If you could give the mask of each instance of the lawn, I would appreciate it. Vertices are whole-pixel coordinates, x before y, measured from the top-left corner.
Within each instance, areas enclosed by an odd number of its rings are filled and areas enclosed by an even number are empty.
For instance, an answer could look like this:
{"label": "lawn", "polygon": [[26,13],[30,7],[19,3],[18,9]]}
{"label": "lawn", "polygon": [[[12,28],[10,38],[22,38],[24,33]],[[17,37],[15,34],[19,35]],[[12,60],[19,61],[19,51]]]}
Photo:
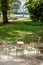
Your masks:
{"label": "lawn", "polygon": [[41,38],[41,42],[43,42],[43,26],[34,26],[18,23],[20,24],[16,23],[13,23],[15,24],[8,24],[1,26],[0,27],[0,42],[7,40],[8,41],[15,42],[19,40],[23,40],[25,42],[29,42],[30,41],[31,43],[32,38],[33,40],[33,37],[36,42],[40,36]]}

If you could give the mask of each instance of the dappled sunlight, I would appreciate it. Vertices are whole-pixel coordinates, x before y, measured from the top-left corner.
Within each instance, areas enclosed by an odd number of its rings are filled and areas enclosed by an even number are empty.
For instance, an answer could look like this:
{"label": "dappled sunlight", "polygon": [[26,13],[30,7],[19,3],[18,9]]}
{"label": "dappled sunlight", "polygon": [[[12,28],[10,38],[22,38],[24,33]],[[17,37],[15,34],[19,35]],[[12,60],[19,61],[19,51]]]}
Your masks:
{"label": "dappled sunlight", "polygon": [[1,27],[0,27],[1,30],[3,28]]}
{"label": "dappled sunlight", "polygon": [[24,59],[16,58],[17,59],[12,59],[13,61],[18,62],[24,62],[25,60]]}
{"label": "dappled sunlight", "polygon": [[38,65],[43,65],[43,62],[42,62]]}
{"label": "dappled sunlight", "polygon": [[[3,51],[0,52],[0,64],[4,63],[2,64],[6,65],[12,65],[12,64],[15,65],[43,65],[43,64],[42,60],[37,59],[34,55],[35,54],[36,56],[36,51],[37,51],[34,47],[33,49],[34,51],[31,50],[30,52],[29,49],[33,48],[32,47],[28,47],[28,50],[26,49],[24,49],[24,55],[20,56],[20,52],[19,51],[19,55],[15,55],[17,54],[13,52],[8,52],[11,54],[7,55],[9,54],[5,54],[5,52]],[[2,52],[2,53],[1,54],[1,52]],[[4,54],[3,55],[3,53],[4,53]],[[14,63],[15,64],[13,64],[13,63]]]}
{"label": "dappled sunlight", "polygon": [[1,53],[0,57],[0,61],[5,62],[9,60],[8,57],[9,56],[3,55]]}
{"label": "dappled sunlight", "polygon": [[17,30],[14,31],[17,32],[21,34],[33,34],[33,32],[29,32]]}
{"label": "dappled sunlight", "polygon": [[42,0],[27,0],[29,1],[25,0],[0,0],[0,65],[43,65],[43,6],[42,8],[43,4]]}
{"label": "dappled sunlight", "polygon": [[[0,61],[2,62],[6,62],[10,60],[16,62],[22,62],[26,60],[22,59],[18,58],[20,57],[16,57],[14,53],[10,53],[12,54],[8,56],[9,55],[6,55],[0,54]],[[12,55],[12,56],[11,57],[11,55]],[[14,56],[13,57],[13,55],[14,55]]]}

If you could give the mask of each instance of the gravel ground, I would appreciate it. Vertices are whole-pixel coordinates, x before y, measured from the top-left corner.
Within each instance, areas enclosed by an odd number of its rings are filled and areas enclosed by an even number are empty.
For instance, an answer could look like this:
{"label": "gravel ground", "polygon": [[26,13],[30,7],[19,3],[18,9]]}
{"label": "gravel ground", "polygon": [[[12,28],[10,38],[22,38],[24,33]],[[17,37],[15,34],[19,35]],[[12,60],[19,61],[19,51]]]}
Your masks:
{"label": "gravel ground", "polygon": [[13,52],[11,56],[11,53],[9,56],[2,51],[0,51],[0,65],[43,65],[43,60],[37,58],[33,56],[28,55],[20,56],[20,57],[15,55]]}

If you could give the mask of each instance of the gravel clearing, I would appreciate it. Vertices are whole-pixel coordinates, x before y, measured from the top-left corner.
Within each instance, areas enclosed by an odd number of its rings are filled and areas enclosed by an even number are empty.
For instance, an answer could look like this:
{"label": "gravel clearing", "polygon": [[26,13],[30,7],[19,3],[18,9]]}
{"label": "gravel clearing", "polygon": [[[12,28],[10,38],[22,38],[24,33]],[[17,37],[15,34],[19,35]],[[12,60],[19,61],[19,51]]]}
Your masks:
{"label": "gravel clearing", "polygon": [[11,56],[11,53],[8,57],[7,53],[6,55],[4,51],[0,51],[0,65],[43,65],[43,58],[42,60],[37,58],[36,57],[31,55],[30,57],[30,55],[18,56],[16,56],[13,52]]}

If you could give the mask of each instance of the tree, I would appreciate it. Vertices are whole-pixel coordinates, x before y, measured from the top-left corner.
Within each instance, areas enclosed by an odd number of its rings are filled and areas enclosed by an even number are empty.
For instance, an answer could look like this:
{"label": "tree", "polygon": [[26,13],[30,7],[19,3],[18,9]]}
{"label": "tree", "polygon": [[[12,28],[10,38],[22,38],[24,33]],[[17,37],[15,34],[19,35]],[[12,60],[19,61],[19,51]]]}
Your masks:
{"label": "tree", "polygon": [[0,18],[1,16],[1,3],[0,5]]}
{"label": "tree", "polygon": [[7,14],[8,3],[7,0],[2,0],[0,1],[1,3],[1,9],[3,17],[3,23],[8,23],[8,19]]}
{"label": "tree", "polygon": [[19,9],[21,4],[20,0],[13,0],[11,10],[15,12],[13,13],[17,13],[18,9]]}
{"label": "tree", "polygon": [[30,13],[30,18],[31,16],[32,20],[39,21],[43,21],[43,0],[28,0],[25,5],[26,5],[27,8],[29,13]]}
{"label": "tree", "polygon": [[[3,17],[3,21],[4,25],[6,23],[8,23],[8,19],[7,14],[9,9],[10,11],[11,2],[12,4],[13,0],[0,0],[0,8],[2,12]],[[21,1],[17,0],[14,0],[14,4],[15,4],[14,6],[17,10],[18,8],[20,5],[20,4],[18,6],[18,2],[21,3],[19,2]],[[17,1],[17,6],[16,5],[15,2],[16,4],[16,1]],[[13,6],[12,5],[12,7],[13,7]]]}

